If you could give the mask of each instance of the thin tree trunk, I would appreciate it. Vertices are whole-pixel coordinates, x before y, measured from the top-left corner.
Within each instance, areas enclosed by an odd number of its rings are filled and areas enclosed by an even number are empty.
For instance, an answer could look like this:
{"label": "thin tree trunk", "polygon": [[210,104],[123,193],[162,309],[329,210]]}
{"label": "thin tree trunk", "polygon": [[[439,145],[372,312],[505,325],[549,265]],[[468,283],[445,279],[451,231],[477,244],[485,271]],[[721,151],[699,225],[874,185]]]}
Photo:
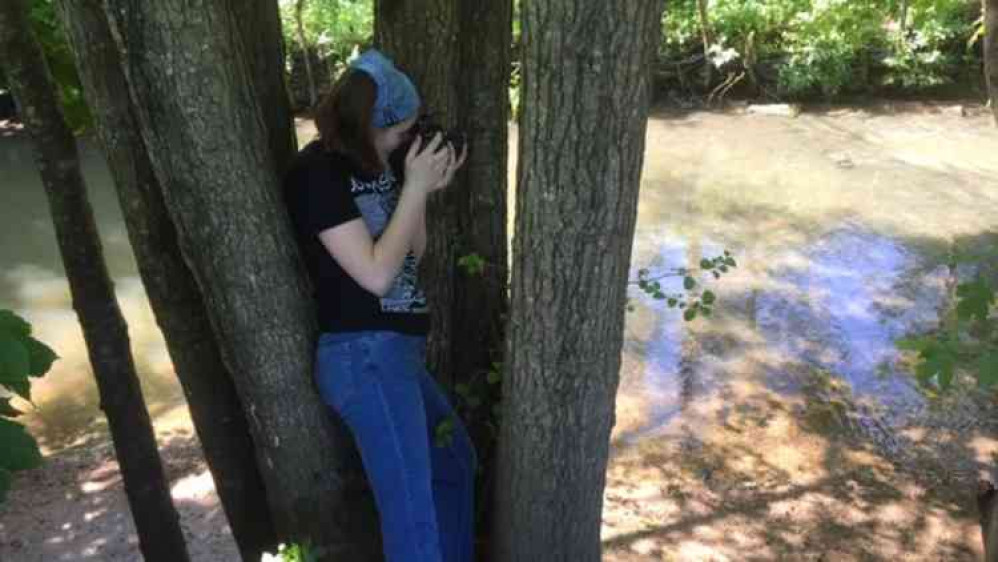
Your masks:
{"label": "thin tree trunk", "polygon": [[[297,139],[285,79],[285,54],[278,2],[271,0],[228,0],[227,10],[237,24],[235,32],[240,38],[244,61],[248,69],[258,107],[261,112],[277,177],[282,179],[297,151]],[[280,181],[273,186],[280,192]]]}
{"label": "thin tree trunk", "polygon": [[714,43],[709,20],[708,0],[697,0],[697,5],[704,49],[705,63],[703,77],[704,83],[703,85],[705,90],[709,91],[712,82],[713,66],[709,54],[710,47]]}
{"label": "thin tree trunk", "polygon": [[[460,12],[457,0],[375,0],[375,42],[398,66],[410,76],[421,94],[425,108],[445,127],[452,128],[460,122],[460,107],[458,95],[460,50],[458,44]],[[460,235],[457,216],[461,199],[458,192],[468,188],[462,173],[448,189],[432,198],[427,209],[427,248],[421,263],[421,281],[430,304],[432,330],[428,340],[427,360],[430,368],[440,382],[451,389],[456,384],[451,357],[457,336],[453,320],[452,308],[454,303],[458,239]]]}
{"label": "thin tree trunk", "polygon": [[144,403],[130,348],[126,324],[117,303],[81,172],[75,140],[65,122],[55,94],[56,89],[40,46],[32,33],[25,0],[5,0],[0,6],[0,47],[7,75],[22,111],[21,115],[33,142],[36,161],[42,176],[75,309],[82,327],[101,400],[101,408],[106,416],[144,558],[149,561],[182,562],[189,559],[178,518],[160,460],[150,418]]}
{"label": "thin tree trunk", "polygon": [[[249,28],[265,38],[273,34],[265,21],[252,21],[255,14],[272,21],[272,10],[251,10],[238,3],[191,3],[178,0],[106,0],[107,11],[143,136],[168,209],[177,228],[180,246],[202,293],[217,340],[247,416],[274,521],[281,539],[306,540],[326,549],[330,560],[368,560],[378,554],[378,529],[372,502],[362,500],[362,479],[349,469],[351,443],[342,426],[333,424],[311,381],[316,330],[314,309],[278,185],[281,152],[289,145],[288,124],[264,105],[268,95],[283,97],[282,78],[271,58],[255,50],[244,30]],[[272,39],[258,48],[271,53],[276,45]]]}
{"label": "thin tree trunk", "polygon": [[460,45],[462,54],[459,103],[462,129],[468,133],[471,149],[465,166],[464,189],[456,189],[459,255],[475,254],[485,261],[486,267],[480,276],[463,276],[456,285],[452,313],[456,342],[453,348],[452,365],[458,377],[484,373],[493,362],[502,360],[503,320],[507,307],[507,218],[509,101],[508,92],[511,66],[512,4],[511,0],[495,0],[488,2],[462,2]]}
{"label": "thin tree trunk", "polygon": [[231,377],[221,358],[199,290],[177,244],[176,231],[170,219],[128,96],[126,83],[106,19],[98,0],[61,0],[61,13],[77,66],[115,184],[139,270],[154,313],[165,338],[177,375],[185,394],[195,428],[233,534],[244,560],[257,562],[264,550],[273,550],[277,539],[266,501],[263,480],[255,464],[254,450],[248,426]]}
{"label": "thin tree trunk", "polygon": [[985,553],[983,562],[998,562],[998,492],[990,481],[980,481],[978,485],[977,498],[979,519]]}
{"label": "thin tree trunk", "polygon": [[[465,165],[464,187],[457,192],[458,255],[478,255],[486,266],[477,276],[458,271],[452,308],[454,339],[451,354],[454,380],[467,383],[473,378],[486,376],[493,362],[501,362],[508,300],[507,202],[508,182],[509,82],[511,77],[512,0],[493,0],[486,2],[461,2],[461,80],[459,99],[462,129],[468,133],[471,150]],[[469,424],[482,470],[476,503],[482,516],[476,528],[481,543],[488,544],[495,493],[495,430],[492,409],[500,398],[496,386],[479,385],[494,390],[481,397],[482,403]]]}
{"label": "thin tree trunk", "polygon": [[303,12],[305,4],[305,0],[296,0],[295,9],[295,13],[297,37],[302,54],[306,71],[307,82],[309,90],[309,108],[312,109],[316,107],[317,103],[317,92],[311,63],[310,50],[305,35],[303,19]]}
{"label": "thin tree trunk", "polygon": [[901,0],[900,7],[900,20],[899,25],[900,35],[903,41],[906,35],[907,30],[908,26],[909,4],[909,0]]}
{"label": "thin tree trunk", "polygon": [[521,119],[510,323],[508,327],[499,456],[498,507],[494,528],[496,561],[599,561],[602,500],[619,373],[627,283],[651,89],[651,66],[660,31],[662,4],[659,0],[608,2],[604,0],[539,0],[523,4],[523,107]]}
{"label": "thin tree trunk", "polygon": [[985,26],[984,51],[985,65],[989,99],[996,126],[998,126],[998,0],[984,0]]}

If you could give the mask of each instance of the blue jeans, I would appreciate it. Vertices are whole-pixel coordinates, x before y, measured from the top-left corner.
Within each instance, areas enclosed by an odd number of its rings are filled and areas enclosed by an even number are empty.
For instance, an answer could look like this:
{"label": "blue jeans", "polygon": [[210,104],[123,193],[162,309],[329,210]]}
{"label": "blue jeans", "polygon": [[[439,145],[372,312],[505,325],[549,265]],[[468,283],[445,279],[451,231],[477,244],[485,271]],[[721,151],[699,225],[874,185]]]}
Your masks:
{"label": "blue jeans", "polygon": [[[473,501],[476,454],[467,433],[444,394],[425,368],[425,338],[390,332],[352,332],[321,335],[318,346],[315,376],[323,401],[340,415],[352,433],[359,449],[380,516],[386,562],[471,562],[473,558]],[[450,416],[454,418],[454,430],[448,445],[441,447],[435,445],[435,427]]]}

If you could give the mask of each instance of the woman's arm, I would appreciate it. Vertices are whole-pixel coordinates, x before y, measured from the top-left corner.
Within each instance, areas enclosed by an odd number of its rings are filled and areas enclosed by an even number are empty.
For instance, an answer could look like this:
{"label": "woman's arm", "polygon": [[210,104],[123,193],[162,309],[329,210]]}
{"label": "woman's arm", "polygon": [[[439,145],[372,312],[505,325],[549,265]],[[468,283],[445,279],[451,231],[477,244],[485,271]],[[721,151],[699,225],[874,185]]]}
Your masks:
{"label": "woman's arm", "polygon": [[[418,261],[421,260],[425,253],[427,245],[426,209],[424,207],[422,216],[420,218],[419,225],[412,246],[412,250]],[[445,187],[450,184],[457,170],[461,168],[466,160],[467,152],[467,145],[463,148],[462,153],[459,157],[454,154],[453,147],[449,146],[450,158],[448,165],[448,170],[438,187],[440,189]]]}
{"label": "woman's arm", "polygon": [[427,232],[425,206],[420,216],[414,240],[412,246],[412,250],[418,261],[422,258],[425,253],[427,242]]}
{"label": "woman's arm", "polygon": [[390,289],[403,264],[404,258],[420,238],[425,248],[425,215],[426,199],[431,192],[445,187],[451,180],[460,163],[455,162],[452,151],[436,151],[443,137],[438,134],[421,152],[420,141],[414,142],[406,157],[406,174],[399,201],[384,231],[375,244],[363,219],[359,218],[320,232],[318,236],[322,244],[337,262],[360,286],[377,296],[384,296]]}
{"label": "woman's arm", "polygon": [[426,189],[411,185],[407,181],[397,206],[387,227],[377,242],[374,242],[363,219],[356,219],[319,233],[319,239],[338,264],[363,288],[377,296],[384,296],[391,288],[395,278],[401,269],[405,256],[410,251],[411,242],[417,235],[426,204]]}

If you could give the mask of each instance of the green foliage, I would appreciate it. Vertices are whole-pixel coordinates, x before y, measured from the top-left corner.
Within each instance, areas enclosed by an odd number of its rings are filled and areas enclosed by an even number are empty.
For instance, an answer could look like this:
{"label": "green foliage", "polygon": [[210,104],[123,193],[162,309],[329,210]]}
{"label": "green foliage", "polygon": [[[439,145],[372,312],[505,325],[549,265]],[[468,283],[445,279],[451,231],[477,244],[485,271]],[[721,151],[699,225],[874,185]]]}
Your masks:
{"label": "green foliage", "polygon": [[[31,327],[23,318],[8,310],[0,310],[0,388],[30,401],[30,378],[38,378],[47,373],[57,356],[50,348],[31,336]],[[0,448],[4,453],[0,458],[0,502],[4,498],[10,484],[12,472],[37,467],[41,461],[41,455],[36,442],[27,432],[23,426],[11,419],[22,414],[13,407],[9,396],[0,398]]]}
{"label": "green foliage", "polygon": [[[652,275],[648,269],[639,270],[638,280],[635,282],[644,293],[657,300],[664,300],[669,307],[683,310],[683,319],[688,322],[694,320],[699,316],[711,317],[717,302],[717,296],[713,291],[706,289],[706,283],[718,280],[737,266],[737,262],[729,250],[725,250],[722,256],[701,259],[699,270],[688,270],[680,267],[658,275]],[[668,277],[683,277],[683,293],[667,293],[663,291],[660,281]]]}
{"label": "green foliage", "polygon": [[62,104],[64,116],[70,128],[77,132],[91,126],[92,118],[83,95],[82,87],[67,39],[56,14],[53,0],[32,0],[29,14],[34,32],[42,47]]}
{"label": "green foliage", "polygon": [[477,254],[473,253],[459,258],[458,265],[468,276],[480,276],[483,274],[487,264],[485,260]]}
{"label": "green foliage", "polygon": [[918,353],[914,372],[920,384],[928,388],[938,388],[945,391],[952,387],[957,373],[965,369],[976,377],[978,385],[985,388],[995,385],[998,381],[998,320],[994,313],[995,289],[986,279],[980,277],[974,281],[958,285],[956,296],[958,300],[954,315],[938,333],[903,339],[896,344],[899,349]]}
{"label": "green foliage", "polygon": [[302,545],[296,544],[287,545],[282,543],[278,546],[278,550],[277,554],[264,553],[260,562],[318,562],[321,558],[323,549],[319,548],[313,548],[306,544]]}
{"label": "green foliage", "polygon": [[[847,92],[863,91],[880,85],[914,90],[952,82],[962,68],[976,63],[977,52],[971,50],[980,28],[980,3],[972,0],[909,0],[904,29],[901,24],[902,10],[900,0],[712,0],[708,7],[710,25],[715,43],[710,52],[731,52],[723,61],[737,61],[744,66],[750,40],[754,46],[753,64],[774,69],[779,93],[792,98],[819,96],[832,98]],[[670,3],[663,20],[662,55],[669,60],[685,58],[691,53],[703,52],[701,28],[695,0],[677,0]]]}
{"label": "green foliage", "polygon": [[[343,65],[355,48],[362,48],[372,43],[374,24],[373,0],[306,0],[302,14],[304,32],[308,45],[317,49],[320,58],[335,65]],[[297,50],[299,45],[295,15],[296,0],[280,0],[280,9],[284,39],[289,48]]]}

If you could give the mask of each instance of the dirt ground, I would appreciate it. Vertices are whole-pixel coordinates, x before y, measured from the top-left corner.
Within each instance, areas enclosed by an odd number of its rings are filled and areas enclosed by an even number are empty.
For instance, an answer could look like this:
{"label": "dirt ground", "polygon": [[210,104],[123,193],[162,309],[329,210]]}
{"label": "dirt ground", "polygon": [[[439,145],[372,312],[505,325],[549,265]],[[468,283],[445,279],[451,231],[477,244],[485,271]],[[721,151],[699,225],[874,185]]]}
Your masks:
{"label": "dirt ground", "polygon": [[[939,268],[943,248],[958,240],[985,243],[998,225],[998,137],[983,108],[971,106],[968,111],[922,103],[808,111],[796,118],[735,112],[657,113],[651,120],[633,266],[672,267],[728,247],[743,263],[718,285],[719,313],[711,322],[686,326],[670,311],[634,292],[635,311],[628,316],[611,460],[607,475],[602,537],[606,561],[975,561],[982,555],[973,506],[974,480],[989,475],[998,451],[993,397],[969,392],[930,402],[910,388],[889,345],[900,333],[932,327],[946,278]],[[64,284],[46,260],[24,257],[7,279],[9,296],[60,352],[63,371],[41,381],[27,424],[41,439],[47,460],[42,468],[17,474],[12,492],[0,509],[0,561],[20,562],[141,560],[116,464],[87,379],[85,353],[76,339]],[[111,263],[133,340],[172,491],[194,561],[228,562],[239,559],[185,409],[132,265]],[[96,198],[99,221],[119,236],[120,216],[99,217],[110,200]],[[313,129],[302,121],[298,135],[305,139]],[[112,254],[122,248],[118,239],[109,241]]]}

